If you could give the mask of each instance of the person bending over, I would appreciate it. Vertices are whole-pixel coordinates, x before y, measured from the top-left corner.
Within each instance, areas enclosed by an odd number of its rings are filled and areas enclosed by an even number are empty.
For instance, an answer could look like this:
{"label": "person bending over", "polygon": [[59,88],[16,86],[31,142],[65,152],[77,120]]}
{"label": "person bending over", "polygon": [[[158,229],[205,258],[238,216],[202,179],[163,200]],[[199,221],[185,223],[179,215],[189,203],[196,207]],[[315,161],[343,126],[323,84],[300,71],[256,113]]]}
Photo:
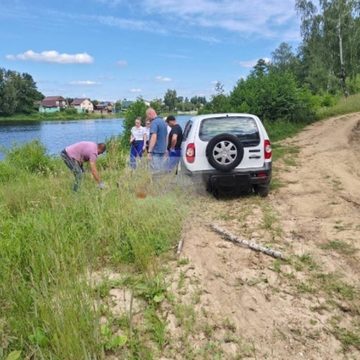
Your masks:
{"label": "person bending over", "polygon": [[98,156],[106,151],[106,145],[103,143],[96,144],[95,142],[83,141],[68,146],[61,152],[61,156],[67,167],[71,170],[75,177],[75,181],[72,189],[76,192],[79,188],[82,180],[84,171],[83,166],[84,162],[89,162],[90,166],[91,172],[95,181],[97,182],[100,189],[104,189],[104,184],[101,180],[96,167],[96,161]]}

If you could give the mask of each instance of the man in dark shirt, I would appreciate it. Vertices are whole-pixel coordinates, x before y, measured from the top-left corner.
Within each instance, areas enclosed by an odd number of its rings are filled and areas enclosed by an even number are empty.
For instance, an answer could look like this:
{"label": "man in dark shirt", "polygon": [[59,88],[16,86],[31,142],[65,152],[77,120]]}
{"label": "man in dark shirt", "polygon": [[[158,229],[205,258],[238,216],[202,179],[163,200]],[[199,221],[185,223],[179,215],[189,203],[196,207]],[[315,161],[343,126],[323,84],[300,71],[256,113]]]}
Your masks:
{"label": "man in dark shirt", "polygon": [[169,171],[173,170],[179,162],[181,157],[181,146],[182,142],[183,134],[182,128],[177,123],[175,116],[169,115],[166,120],[166,121],[171,128],[168,138],[168,144],[167,148],[169,156],[168,167]]}

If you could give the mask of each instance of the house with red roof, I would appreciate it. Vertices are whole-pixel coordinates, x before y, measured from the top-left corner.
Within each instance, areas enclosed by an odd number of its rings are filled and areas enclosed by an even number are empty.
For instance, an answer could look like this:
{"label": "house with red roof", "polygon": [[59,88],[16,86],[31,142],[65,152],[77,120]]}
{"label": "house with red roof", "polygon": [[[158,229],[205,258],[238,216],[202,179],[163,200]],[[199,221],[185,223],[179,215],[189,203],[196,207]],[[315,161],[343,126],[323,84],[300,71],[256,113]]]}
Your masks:
{"label": "house with red roof", "polygon": [[48,96],[43,99],[40,104],[39,108],[39,112],[44,113],[50,113],[57,112],[68,107],[67,101],[61,96]]}

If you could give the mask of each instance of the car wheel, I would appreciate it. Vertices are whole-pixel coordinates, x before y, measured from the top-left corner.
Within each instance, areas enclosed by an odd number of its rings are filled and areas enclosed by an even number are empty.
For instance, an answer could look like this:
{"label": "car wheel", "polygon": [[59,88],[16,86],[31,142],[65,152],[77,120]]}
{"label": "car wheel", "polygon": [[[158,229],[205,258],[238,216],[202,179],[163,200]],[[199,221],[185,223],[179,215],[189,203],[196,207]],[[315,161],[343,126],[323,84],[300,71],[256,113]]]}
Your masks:
{"label": "car wheel", "polygon": [[267,185],[255,185],[254,188],[255,193],[261,197],[267,197],[269,193],[270,189],[270,185],[269,184]]}
{"label": "car wheel", "polygon": [[224,172],[233,170],[237,166],[239,165],[243,158],[244,154],[244,150],[240,140],[235,136],[231,134],[219,134],[210,140],[207,146],[206,151],[206,155],[210,164],[216,169]]}

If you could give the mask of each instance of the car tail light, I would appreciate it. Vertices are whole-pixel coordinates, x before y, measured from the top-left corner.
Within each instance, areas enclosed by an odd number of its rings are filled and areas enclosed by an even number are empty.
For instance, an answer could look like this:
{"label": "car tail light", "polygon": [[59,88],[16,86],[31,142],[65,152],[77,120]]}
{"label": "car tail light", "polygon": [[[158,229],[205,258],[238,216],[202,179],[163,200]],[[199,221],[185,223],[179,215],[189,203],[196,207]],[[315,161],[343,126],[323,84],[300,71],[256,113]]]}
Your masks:
{"label": "car tail light", "polygon": [[264,149],[265,159],[271,159],[272,155],[272,153],[271,144],[269,140],[265,140],[264,143]]}
{"label": "car tail light", "polygon": [[186,152],[186,159],[188,163],[194,163],[195,159],[195,145],[194,143],[190,143],[187,145]]}

